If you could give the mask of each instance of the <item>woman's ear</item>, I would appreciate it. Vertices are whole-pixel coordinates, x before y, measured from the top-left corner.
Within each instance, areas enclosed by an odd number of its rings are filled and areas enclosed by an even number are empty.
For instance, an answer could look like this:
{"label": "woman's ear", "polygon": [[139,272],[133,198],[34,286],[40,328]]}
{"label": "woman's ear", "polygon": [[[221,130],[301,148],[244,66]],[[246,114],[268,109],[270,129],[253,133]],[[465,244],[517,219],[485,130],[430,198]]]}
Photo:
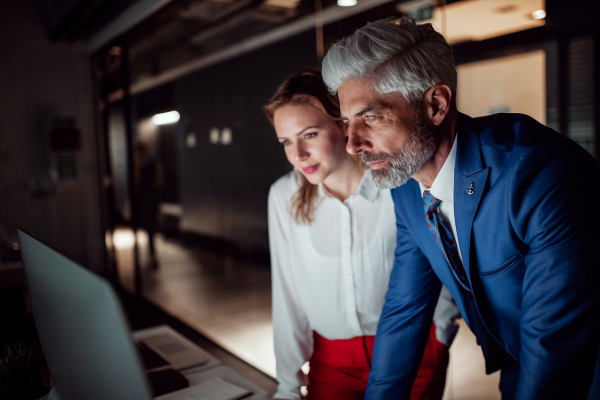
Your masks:
{"label": "woman's ear", "polygon": [[453,94],[449,86],[442,84],[437,84],[429,89],[425,94],[424,99],[423,98],[427,119],[435,126],[439,126],[444,120],[450,110],[450,106]]}

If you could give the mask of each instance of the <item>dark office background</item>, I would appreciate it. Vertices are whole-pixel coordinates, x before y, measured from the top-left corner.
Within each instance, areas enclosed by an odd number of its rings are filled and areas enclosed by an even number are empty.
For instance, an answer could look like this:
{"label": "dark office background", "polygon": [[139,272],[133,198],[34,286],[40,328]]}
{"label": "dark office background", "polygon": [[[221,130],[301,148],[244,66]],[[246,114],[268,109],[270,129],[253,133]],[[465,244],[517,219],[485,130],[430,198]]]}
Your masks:
{"label": "dark office background", "polygon": [[[270,184],[291,169],[261,108],[283,80],[301,67],[319,66],[318,33],[314,26],[252,49],[239,49],[234,55],[163,78],[172,71],[216,54],[256,35],[261,35],[313,15],[317,2],[300,0],[294,13],[276,11],[259,1],[229,2],[231,9],[210,9],[199,20],[191,18],[194,0],[151,1],[147,0],[41,0],[19,1],[0,0],[0,318],[14,319],[27,312],[20,271],[3,267],[19,261],[16,228],[23,228],[96,273],[117,281],[120,266],[115,251],[115,230],[139,226],[135,210],[141,206],[134,187],[134,153],[143,123],[156,114],[177,110],[181,116],[178,124],[157,126],[158,144],[154,155],[164,170],[164,182],[158,194],[160,202],[174,207],[162,214],[159,229],[164,237],[187,246],[196,246],[252,263],[268,271],[267,196]],[[600,3],[596,0],[547,0],[545,5],[547,16],[543,26],[479,41],[454,44],[456,62],[460,65],[541,50],[545,51],[546,124],[577,141],[595,156],[600,158]],[[323,50],[364,23],[400,13],[396,6],[405,2],[387,2],[323,25]],[[156,3],[155,11],[124,26],[120,19],[130,9]],[[232,132],[231,144],[211,143],[209,134],[215,127],[221,136],[226,127]],[[143,257],[138,254],[132,262],[138,275],[143,272]],[[324,10],[335,4],[333,0],[318,2]],[[132,290],[143,290],[139,276]]]}
{"label": "dark office background", "polygon": [[[272,135],[272,128],[262,114],[261,107],[284,78],[301,67],[320,65],[315,49],[314,29],[196,71],[149,90],[129,95],[129,119],[122,115],[124,98],[108,102],[107,83],[98,83],[98,75],[111,69],[99,65],[112,46],[135,41],[150,29],[143,24],[157,21],[142,21],[95,52],[90,54],[85,42],[134,2],[107,1],[38,1],[33,2],[2,2],[0,33],[2,48],[0,67],[2,117],[0,121],[0,221],[5,241],[14,241],[15,229],[20,226],[30,230],[93,270],[104,273],[111,269],[104,252],[107,227],[115,217],[113,199],[106,196],[106,187],[117,184],[119,173],[106,166],[106,132],[112,116],[121,114],[121,123],[130,122],[132,136],[138,121],[162,111],[178,110],[182,117],[176,128],[162,127],[165,136],[163,150],[177,154],[177,173],[172,162],[166,199],[182,206],[180,230],[230,242],[247,252],[264,252],[267,248],[266,217],[266,194],[271,183],[289,168]],[[589,109],[587,117],[577,115],[574,107],[579,102],[598,109],[597,101],[593,98],[598,49],[596,14],[597,1],[547,1],[547,25],[543,28],[489,40],[470,47],[468,43],[455,46],[458,63],[536,48],[547,50],[547,90],[548,124],[567,134],[577,126],[573,119],[590,118],[598,114]],[[49,134],[58,118],[70,118],[81,134],[81,147],[70,152],[77,165],[77,176],[57,177],[57,165],[63,154],[49,147]],[[369,11],[325,26],[326,46],[367,21],[391,14],[390,8],[380,6],[378,12]],[[230,146],[209,145],[207,138],[209,129],[229,127],[234,135]],[[199,144],[190,150],[183,145],[187,133],[197,134]],[[130,67],[133,72],[142,68],[134,62]],[[172,7],[178,2],[166,2],[165,8]],[[576,69],[587,68],[587,76]],[[124,86],[122,80],[113,89]]]}

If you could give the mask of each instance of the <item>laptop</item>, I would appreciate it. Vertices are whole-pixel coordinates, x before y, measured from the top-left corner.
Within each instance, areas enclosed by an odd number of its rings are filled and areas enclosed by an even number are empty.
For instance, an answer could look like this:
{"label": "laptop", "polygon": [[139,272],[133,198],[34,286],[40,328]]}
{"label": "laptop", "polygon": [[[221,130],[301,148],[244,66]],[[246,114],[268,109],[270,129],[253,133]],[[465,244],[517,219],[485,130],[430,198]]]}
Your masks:
{"label": "laptop", "polygon": [[[24,269],[33,313],[41,344],[55,385],[47,399],[68,400],[101,400],[112,399],[145,400],[154,398],[148,379],[149,375],[159,376],[159,381],[180,379],[177,371],[206,364],[220,364],[220,362],[165,325],[148,329],[137,335],[139,339],[137,343],[133,340],[126,318],[114,291],[109,283],[49,247],[28,233],[18,230]],[[144,368],[143,360],[150,361],[150,368]],[[187,386],[187,381],[182,385],[178,385],[177,390]]]}

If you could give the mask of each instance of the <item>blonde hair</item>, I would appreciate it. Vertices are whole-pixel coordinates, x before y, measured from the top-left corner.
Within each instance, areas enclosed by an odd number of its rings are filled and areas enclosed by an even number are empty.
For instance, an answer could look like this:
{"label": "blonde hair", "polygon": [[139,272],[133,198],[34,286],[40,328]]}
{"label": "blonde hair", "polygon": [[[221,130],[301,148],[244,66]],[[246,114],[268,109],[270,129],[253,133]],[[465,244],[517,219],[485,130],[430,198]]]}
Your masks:
{"label": "blonde hair", "polygon": [[[271,124],[276,110],[286,105],[307,105],[315,108],[334,121],[340,121],[340,111],[338,99],[330,94],[322,79],[320,70],[315,68],[309,68],[301,70],[284,81],[277,90],[275,94],[264,107],[264,111]],[[314,212],[318,204],[318,186],[310,183],[302,173],[296,171],[295,175],[299,181],[299,188],[292,198],[290,212],[294,221],[299,224],[311,224]]]}

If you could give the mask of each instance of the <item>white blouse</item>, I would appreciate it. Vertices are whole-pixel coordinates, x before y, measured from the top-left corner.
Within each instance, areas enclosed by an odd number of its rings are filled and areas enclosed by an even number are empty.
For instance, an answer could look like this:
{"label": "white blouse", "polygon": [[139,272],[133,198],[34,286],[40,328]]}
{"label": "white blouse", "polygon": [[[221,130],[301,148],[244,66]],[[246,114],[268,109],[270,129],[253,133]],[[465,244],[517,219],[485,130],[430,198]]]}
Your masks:
{"label": "white blouse", "polygon": [[[271,186],[268,203],[269,235],[272,270],[272,306],[278,390],[273,398],[300,399],[300,386],[308,384],[306,377],[300,368],[312,353],[312,330],[331,340],[374,335],[384,302],[390,274],[393,266],[396,241],[396,227],[393,201],[389,189],[378,189],[372,179],[371,171],[367,169],[357,191],[343,202],[327,194],[322,184],[318,188],[318,202],[311,225],[301,225],[294,222],[290,214],[291,199],[300,186],[294,172],[284,175]],[[460,315],[446,289],[438,305],[435,318],[438,340],[450,346],[458,326],[452,321]]]}

